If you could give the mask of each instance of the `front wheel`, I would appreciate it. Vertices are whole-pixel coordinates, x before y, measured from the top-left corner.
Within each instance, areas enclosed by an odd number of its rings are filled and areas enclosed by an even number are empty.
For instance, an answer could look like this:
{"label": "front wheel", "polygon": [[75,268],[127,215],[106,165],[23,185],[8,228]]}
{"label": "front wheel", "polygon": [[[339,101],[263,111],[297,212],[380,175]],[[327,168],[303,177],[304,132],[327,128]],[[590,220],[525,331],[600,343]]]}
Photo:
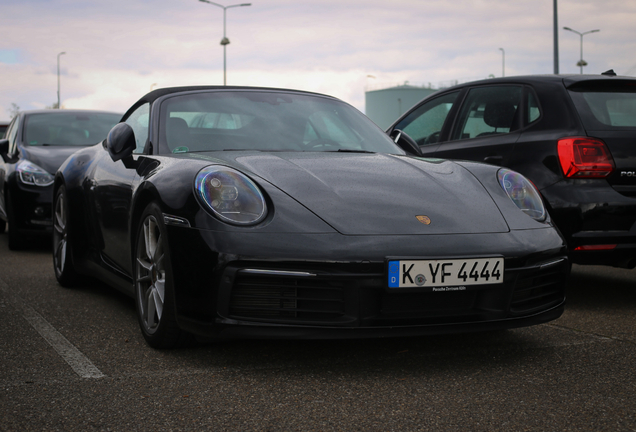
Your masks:
{"label": "front wheel", "polygon": [[135,298],[137,314],[142,333],[147,343],[154,348],[171,348],[183,345],[190,339],[190,335],[179,329],[176,320],[176,315],[174,303],[174,291],[170,252],[162,213],[156,204],[150,204],[145,209],[136,233],[134,270]]}
{"label": "front wheel", "polygon": [[56,278],[59,284],[65,287],[70,287],[75,285],[79,282],[80,278],[74,267],[71,254],[72,248],[69,235],[69,220],[67,196],[65,187],[61,185],[56,194],[53,203],[54,214],[53,215],[53,261]]}

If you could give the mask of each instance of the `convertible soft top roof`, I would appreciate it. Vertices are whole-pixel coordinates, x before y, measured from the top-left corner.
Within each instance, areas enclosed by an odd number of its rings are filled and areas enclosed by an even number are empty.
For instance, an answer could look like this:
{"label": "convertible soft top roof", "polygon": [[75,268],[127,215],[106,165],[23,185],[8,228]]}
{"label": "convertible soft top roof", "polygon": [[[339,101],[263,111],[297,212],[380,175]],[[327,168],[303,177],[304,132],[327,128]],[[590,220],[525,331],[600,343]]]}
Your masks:
{"label": "convertible soft top roof", "polygon": [[257,87],[245,86],[182,86],[180,87],[173,87],[159,88],[148,93],[141,98],[124,114],[124,119],[128,116],[130,112],[134,111],[136,108],[145,103],[152,103],[156,100],[168,94],[195,91],[201,91],[218,90],[222,91],[241,90],[266,91],[274,91],[292,93],[297,93],[321,96],[326,97],[333,97],[331,96],[318,93],[299,90],[280,88]]}

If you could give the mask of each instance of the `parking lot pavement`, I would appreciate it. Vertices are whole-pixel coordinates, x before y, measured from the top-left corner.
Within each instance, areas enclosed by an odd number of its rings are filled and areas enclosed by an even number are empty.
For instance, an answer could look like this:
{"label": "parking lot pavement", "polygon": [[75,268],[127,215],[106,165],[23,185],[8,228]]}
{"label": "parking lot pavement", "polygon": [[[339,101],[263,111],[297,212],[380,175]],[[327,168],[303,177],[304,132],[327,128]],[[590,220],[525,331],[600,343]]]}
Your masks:
{"label": "parking lot pavement", "polygon": [[0,235],[0,420],[0,430],[202,430],[279,431],[380,430],[384,431],[439,430],[636,431],[636,270],[575,266],[569,285],[568,307],[563,317],[551,323],[517,330],[445,336],[355,341],[235,341],[160,352],[146,346],[137,326],[132,300],[97,283],[74,289],[65,289],[56,284],[46,244],[21,252],[9,252],[5,235]]}

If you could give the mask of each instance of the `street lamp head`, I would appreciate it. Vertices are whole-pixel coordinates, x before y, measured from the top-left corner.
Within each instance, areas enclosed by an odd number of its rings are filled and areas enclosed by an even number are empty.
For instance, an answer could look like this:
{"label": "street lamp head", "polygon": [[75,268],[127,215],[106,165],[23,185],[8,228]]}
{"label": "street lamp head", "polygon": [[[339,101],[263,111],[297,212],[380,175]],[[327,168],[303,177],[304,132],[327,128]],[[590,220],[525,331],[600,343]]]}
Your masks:
{"label": "street lamp head", "polygon": [[580,59],[578,63],[576,65],[581,68],[580,69],[580,73],[583,74],[583,67],[588,65],[588,63],[587,62],[583,60],[583,36],[587,34],[598,32],[601,30],[597,29],[596,29],[588,31],[582,33],[568,27],[563,27],[564,30],[570,31],[575,33],[579,35],[580,39]]}
{"label": "street lamp head", "polygon": [[224,76],[223,81],[226,86],[226,47],[230,42],[226,35],[226,13],[227,9],[231,8],[247,6],[251,6],[251,3],[246,3],[229,5],[225,6],[208,0],[200,0],[198,1],[214,5],[223,9],[223,37],[220,43],[223,47],[223,74]]}

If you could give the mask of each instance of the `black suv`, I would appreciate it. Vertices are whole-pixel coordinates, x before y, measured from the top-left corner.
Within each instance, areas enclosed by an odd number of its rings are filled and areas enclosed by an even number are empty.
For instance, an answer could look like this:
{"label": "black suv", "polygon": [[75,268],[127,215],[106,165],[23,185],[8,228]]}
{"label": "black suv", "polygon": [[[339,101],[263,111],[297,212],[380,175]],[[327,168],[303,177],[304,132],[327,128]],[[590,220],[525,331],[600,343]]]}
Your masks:
{"label": "black suv", "polygon": [[439,91],[426,98],[396,121],[387,132],[397,137],[401,130],[419,145],[422,155],[429,157],[474,160],[507,167],[520,172],[532,181],[541,192],[551,215],[568,242],[572,261],[581,264],[603,264],[631,268],[636,267],[636,78],[618,77],[611,70],[600,75],[570,75],[523,76],[491,79],[463,84]]}

